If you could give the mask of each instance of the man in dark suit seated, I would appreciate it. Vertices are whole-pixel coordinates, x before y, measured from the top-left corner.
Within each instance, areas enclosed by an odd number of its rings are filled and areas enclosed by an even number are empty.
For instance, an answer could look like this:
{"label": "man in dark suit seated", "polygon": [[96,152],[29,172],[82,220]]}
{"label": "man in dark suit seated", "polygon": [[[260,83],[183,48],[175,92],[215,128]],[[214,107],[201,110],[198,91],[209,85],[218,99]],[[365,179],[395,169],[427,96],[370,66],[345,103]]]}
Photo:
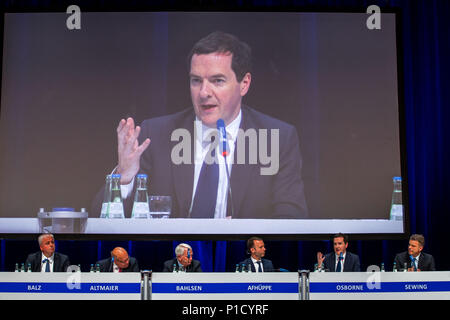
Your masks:
{"label": "man in dark suit seated", "polygon": [[245,265],[245,269],[250,265],[252,272],[270,272],[275,271],[271,260],[263,259],[266,250],[265,247],[264,242],[261,238],[257,237],[253,237],[247,240],[247,251],[251,256],[240,263],[239,266]]}
{"label": "man in dark suit seated", "polygon": [[333,242],[334,252],[326,254],[325,256],[320,252],[317,253],[317,259],[318,267],[326,271],[335,272],[360,272],[360,263],[359,256],[347,251],[348,243],[348,236],[341,233],[339,233],[333,236]]}
{"label": "man in dark suit seated", "polygon": [[176,257],[173,259],[165,261],[163,268],[163,272],[178,272],[176,271],[185,272],[202,272],[200,261],[193,259],[193,251],[191,246],[185,243],[181,243],[176,247],[175,252]]}
{"label": "man in dark suit seated", "polygon": [[404,269],[406,264],[407,271],[436,271],[435,262],[433,256],[422,251],[424,247],[425,243],[425,239],[423,235],[418,234],[414,234],[410,236],[408,250],[404,252],[397,254],[394,261],[398,269]]}
{"label": "man in dark suit seated", "polygon": [[67,255],[61,254],[55,251],[55,242],[53,234],[42,234],[38,237],[38,241],[40,249],[38,252],[28,255],[25,265],[26,269],[30,264],[32,272],[65,272],[70,265],[69,259]]}
{"label": "man in dark suit seated", "polygon": [[97,262],[100,268],[100,272],[112,272],[116,273],[121,272],[140,272],[139,266],[137,260],[134,258],[129,256],[127,252],[124,248],[120,247],[115,247],[111,252],[111,258],[104,259]]}

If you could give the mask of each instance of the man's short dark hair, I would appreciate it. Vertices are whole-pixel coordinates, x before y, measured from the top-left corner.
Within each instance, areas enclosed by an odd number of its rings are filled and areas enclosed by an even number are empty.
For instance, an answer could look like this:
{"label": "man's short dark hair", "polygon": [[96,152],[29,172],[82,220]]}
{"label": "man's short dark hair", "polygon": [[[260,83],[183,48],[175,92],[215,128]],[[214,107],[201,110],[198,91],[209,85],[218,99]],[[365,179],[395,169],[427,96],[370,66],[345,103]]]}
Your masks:
{"label": "man's short dark hair", "polygon": [[425,239],[423,235],[419,234],[414,234],[410,236],[410,240],[419,241],[417,242],[421,245],[420,246],[424,247],[425,243]]}
{"label": "man's short dark hair", "polygon": [[250,254],[250,249],[254,247],[254,241],[263,241],[263,239],[258,237],[251,237],[251,238],[247,240],[247,249]]}
{"label": "man's short dark hair", "polygon": [[216,31],[199,40],[193,47],[188,56],[188,70],[190,70],[192,57],[195,54],[199,55],[204,54],[208,54],[216,52],[227,54],[232,54],[232,60],[231,67],[235,74],[238,82],[241,82],[244,76],[251,71],[251,49],[249,45],[239,40],[236,36],[220,31]]}
{"label": "man's short dark hair", "polygon": [[348,235],[342,233],[338,233],[333,236],[333,241],[336,238],[342,237],[345,244],[349,243],[348,242]]}

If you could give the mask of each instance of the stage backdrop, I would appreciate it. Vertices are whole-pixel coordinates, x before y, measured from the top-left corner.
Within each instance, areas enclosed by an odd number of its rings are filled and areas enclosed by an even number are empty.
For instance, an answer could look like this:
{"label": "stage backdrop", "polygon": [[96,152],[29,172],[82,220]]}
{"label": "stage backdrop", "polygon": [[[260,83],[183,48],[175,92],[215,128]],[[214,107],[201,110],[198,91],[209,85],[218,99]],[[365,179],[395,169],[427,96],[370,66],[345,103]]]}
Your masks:
{"label": "stage backdrop", "polygon": [[[391,7],[399,8],[402,14],[403,46],[402,62],[404,82],[403,90],[406,116],[406,132],[409,191],[410,225],[410,233],[423,233],[427,238],[426,251],[435,255],[438,270],[450,270],[450,262],[444,246],[448,238],[447,227],[450,223],[448,198],[450,175],[448,166],[449,160],[448,144],[450,133],[448,128],[450,96],[449,61],[450,51],[448,39],[450,26],[447,16],[450,11],[450,2],[445,0],[421,0],[415,1],[399,0],[395,1],[325,1],[275,1],[265,2],[255,1],[251,9],[270,10],[274,8],[288,10],[300,10],[302,5],[316,4],[316,8],[331,9],[359,6],[358,8],[366,7],[370,4],[378,4],[382,10]],[[114,245],[119,244],[127,248],[142,261],[142,267],[160,266],[163,260],[171,255],[175,243],[171,241],[133,242],[59,241],[58,250],[63,251],[72,256],[72,262],[76,264],[80,263],[84,268],[96,258],[105,256]],[[319,249],[326,251],[332,250],[329,242],[315,242],[281,241],[268,243],[268,257],[274,260],[275,265],[289,269],[304,268],[311,268],[315,251]],[[205,266],[204,271],[222,271],[227,269],[246,255],[243,242],[230,241],[224,242],[199,241],[194,243],[195,253]],[[372,241],[352,241],[349,249],[361,255],[363,268],[373,263],[378,264],[383,261],[390,266],[396,252],[406,249],[407,241]],[[37,249],[36,243],[30,241],[1,240],[1,271],[12,270],[14,263],[22,261],[26,258],[26,254]],[[240,0],[228,5],[235,9],[250,9],[247,5],[239,5]],[[6,9],[16,10],[22,8],[9,1]],[[45,8],[36,3],[36,10]],[[151,9],[150,3],[148,7],[142,6],[146,9]],[[101,6],[94,9],[102,10]]]}

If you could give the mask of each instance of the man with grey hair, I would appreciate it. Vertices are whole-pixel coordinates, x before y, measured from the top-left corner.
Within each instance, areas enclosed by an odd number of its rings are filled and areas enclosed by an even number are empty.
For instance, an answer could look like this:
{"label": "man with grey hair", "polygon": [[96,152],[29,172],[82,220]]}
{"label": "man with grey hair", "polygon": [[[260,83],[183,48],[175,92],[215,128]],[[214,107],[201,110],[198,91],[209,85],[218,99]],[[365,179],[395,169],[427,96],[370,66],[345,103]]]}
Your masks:
{"label": "man with grey hair", "polygon": [[433,256],[422,251],[425,245],[425,239],[423,235],[419,234],[414,234],[410,236],[408,250],[404,252],[397,254],[394,261],[398,269],[407,269],[407,271],[436,271],[435,262]]}
{"label": "man with grey hair", "polygon": [[26,260],[25,266],[27,269],[30,264],[32,272],[65,272],[70,265],[69,259],[67,255],[61,254],[55,251],[55,242],[53,234],[41,234],[38,238],[38,240],[40,251],[29,255]]}
{"label": "man with grey hair", "polygon": [[193,259],[193,251],[191,246],[185,243],[180,243],[175,249],[175,253],[176,257],[173,259],[164,262],[163,272],[175,272],[179,271],[184,272],[202,272],[200,261]]}

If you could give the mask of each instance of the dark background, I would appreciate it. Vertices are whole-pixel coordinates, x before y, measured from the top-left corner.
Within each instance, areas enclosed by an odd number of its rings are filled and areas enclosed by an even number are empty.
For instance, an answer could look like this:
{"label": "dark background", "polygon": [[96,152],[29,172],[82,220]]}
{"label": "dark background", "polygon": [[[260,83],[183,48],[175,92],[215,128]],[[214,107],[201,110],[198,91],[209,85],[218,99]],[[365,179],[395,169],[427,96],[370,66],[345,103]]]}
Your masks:
{"label": "dark background", "polygon": [[[403,95],[405,112],[407,171],[410,216],[408,233],[423,233],[428,241],[425,250],[435,256],[438,270],[450,270],[450,261],[446,253],[447,227],[450,221],[448,212],[449,170],[446,165],[449,161],[448,150],[449,129],[445,124],[449,117],[449,68],[449,23],[447,16],[450,11],[450,2],[445,0],[393,1],[343,1],[228,1],[226,6],[220,1],[195,1],[191,3],[157,2],[135,5],[134,10],[180,9],[198,10],[203,9],[216,10],[224,8],[231,10],[267,10],[300,11],[304,9],[323,10],[334,10],[355,9],[363,13],[369,4],[378,4],[382,10],[397,9],[401,12],[402,44],[401,66],[404,85],[400,90]],[[74,264],[80,263],[84,271],[95,260],[106,255],[116,245],[122,245],[138,258],[142,267],[160,271],[163,260],[171,256],[176,243],[171,241],[79,241],[59,240],[58,251],[68,254]],[[313,267],[316,250],[331,251],[331,242],[322,239],[303,241],[267,241],[267,257],[273,260],[275,266],[293,270]],[[205,271],[229,271],[235,263],[245,256],[245,245],[243,241],[193,241],[195,254],[202,262]],[[363,236],[350,242],[349,250],[360,255],[363,269],[369,265],[384,262],[390,271],[395,253],[406,250],[407,239],[388,240],[388,238],[376,240],[364,240]],[[5,239],[0,241],[1,249],[1,271],[12,270],[15,263],[24,261],[27,254],[38,249],[36,240],[21,240]],[[3,10],[56,10],[36,1],[3,1]],[[121,11],[125,5],[121,1],[109,2],[98,1],[93,4],[84,3],[86,7],[99,10]],[[78,2],[62,3],[57,11],[64,12],[68,5]]]}

